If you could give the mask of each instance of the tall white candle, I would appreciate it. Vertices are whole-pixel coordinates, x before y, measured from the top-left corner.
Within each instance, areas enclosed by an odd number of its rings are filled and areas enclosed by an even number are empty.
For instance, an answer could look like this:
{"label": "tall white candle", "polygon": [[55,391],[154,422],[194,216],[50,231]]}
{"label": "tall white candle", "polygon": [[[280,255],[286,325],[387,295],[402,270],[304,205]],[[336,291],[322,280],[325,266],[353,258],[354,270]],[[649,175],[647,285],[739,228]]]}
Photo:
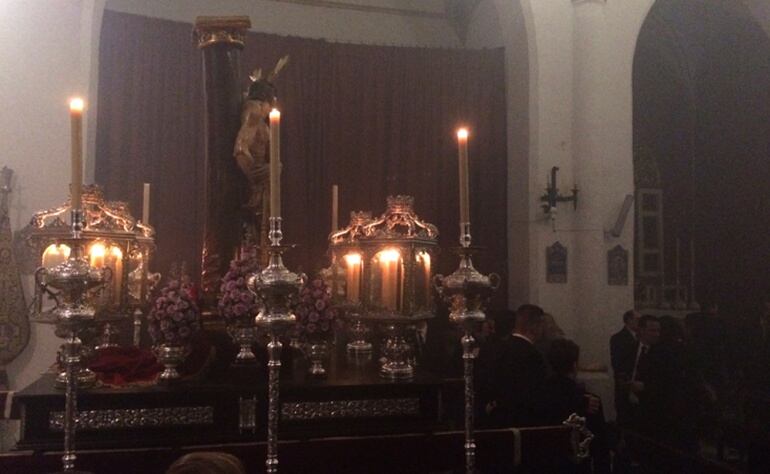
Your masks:
{"label": "tall white candle", "polygon": [[83,120],[84,102],[82,98],[72,98],[70,102],[71,140],[71,209],[82,209],[82,185],[83,163]]}
{"label": "tall white candle", "polygon": [[332,232],[338,230],[338,192],[339,188],[336,184],[332,186],[332,207],[331,228]]}
{"label": "tall white candle", "polygon": [[143,183],[143,202],[142,221],[145,225],[149,224],[150,214],[150,183]]}
{"label": "tall white candle", "polygon": [[461,224],[470,222],[469,211],[469,179],[468,175],[469,171],[468,162],[468,138],[469,134],[467,128],[462,128],[457,131],[457,135],[459,156],[459,185],[460,207],[460,220]]}
{"label": "tall white candle", "polygon": [[270,129],[270,217],[281,217],[280,185],[281,166],[280,157],[280,113],[276,108],[269,113]]}
{"label": "tall white candle", "polygon": [[350,302],[358,302],[360,297],[360,283],[362,267],[362,259],[360,254],[356,253],[352,253],[345,255],[346,267],[346,299]]}

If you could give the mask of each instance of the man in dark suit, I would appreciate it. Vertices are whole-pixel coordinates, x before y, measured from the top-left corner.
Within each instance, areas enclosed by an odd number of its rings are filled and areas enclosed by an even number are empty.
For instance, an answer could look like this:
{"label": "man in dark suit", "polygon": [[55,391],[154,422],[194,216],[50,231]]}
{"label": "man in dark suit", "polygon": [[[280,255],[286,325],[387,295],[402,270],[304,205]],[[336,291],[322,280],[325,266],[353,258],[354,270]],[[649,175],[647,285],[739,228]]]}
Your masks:
{"label": "man in dark suit", "polygon": [[513,333],[482,346],[479,355],[480,392],[482,396],[483,410],[488,423],[493,426],[529,426],[541,423],[537,404],[546,375],[546,366],[543,357],[533,344],[541,337],[543,326],[543,310],[538,306],[526,304],[518,308],[515,314],[515,320]]}
{"label": "man in dark suit", "polygon": [[630,418],[631,407],[629,406],[627,385],[631,378],[636,356],[638,341],[637,333],[640,313],[632,309],[624,313],[623,318],[624,327],[610,338],[611,365],[613,369],[615,388],[615,405],[617,413],[616,422],[620,425],[627,424]]}
{"label": "man in dark suit", "polygon": [[668,382],[669,378],[663,370],[667,363],[664,352],[660,351],[658,345],[661,333],[661,323],[657,317],[650,315],[644,315],[639,322],[639,342],[636,349],[634,362],[629,383],[629,399],[632,405],[632,421],[635,428],[644,433],[652,433],[656,428],[661,415],[664,411],[666,389],[670,386]]}

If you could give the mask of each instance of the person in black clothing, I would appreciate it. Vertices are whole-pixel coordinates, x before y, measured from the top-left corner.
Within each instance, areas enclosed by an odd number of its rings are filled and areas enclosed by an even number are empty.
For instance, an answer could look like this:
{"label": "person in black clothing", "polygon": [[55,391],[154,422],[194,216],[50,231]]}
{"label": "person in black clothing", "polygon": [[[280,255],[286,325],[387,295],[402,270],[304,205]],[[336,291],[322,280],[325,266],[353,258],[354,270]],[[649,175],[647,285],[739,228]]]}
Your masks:
{"label": "person in black clothing", "polygon": [[584,387],[576,381],[578,369],[579,351],[579,346],[571,340],[565,339],[553,340],[548,353],[548,360],[552,373],[545,382],[542,393],[542,418],[545,423],[551,425],[559,425],[573,413],[577,414],[586,418],[586,426],[593,433],[595,437],[591,445],[591,452],[594,468],[593,473],[610,473],[609,453],[607,437],[607,429],[600,398],[587,392]]}
{"label": "person in black clothing", "polygon": [[633,309],[624,313],[623,318],[624,327],[610,338],[611,363],[613,371],[615,390],[615,405],[617,413],[616,422],[621,426],[628,423],[631,409],[629,402],[627,386],[632,374],[638,343],[638,325],[641,314]]}
{"label": "person in black clothing", "polygon": [[[545,361],[534,345],[541,335],[543,324],[543,310],[538,306],[526,304],[516,310],[513,334],[500,331],[500,337],[488,340],[480,349],[478,361],[478,379],[480,410],[480,423],[491,426],[530,426],[542,423],[537,407],[546,373]],[[496,320],[498,329],[505,331],[505,325]]]}
{"label": "person in black clothing", "polygon": [[664,403],[663,393],[666,378],[662,372],[665,362],[662,351],[655,349],[660,340],[661,326],[660,321],[656,316],[645,315],[640,319],[639,328],[639,342],[635,356],[635,361],[629,383],[629,400],[632,406],[633,427],[638,431],[647,434],[654,434],[657,426]]}

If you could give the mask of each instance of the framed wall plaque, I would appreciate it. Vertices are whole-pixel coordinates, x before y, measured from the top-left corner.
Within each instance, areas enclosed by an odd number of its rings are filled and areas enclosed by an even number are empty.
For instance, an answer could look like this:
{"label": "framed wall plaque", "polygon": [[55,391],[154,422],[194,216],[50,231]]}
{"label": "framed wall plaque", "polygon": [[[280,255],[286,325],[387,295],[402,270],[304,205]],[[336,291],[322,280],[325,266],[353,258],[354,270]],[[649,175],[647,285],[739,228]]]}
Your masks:
{"label": "framed wall plaque", "polygon": [[624,286],[628,285],[629,281],[628,267],[629,265],[629,252],[620,245],[616,245],[615,247],[608,251],[607,255],[608,269],[608,284],[611,285]]}
{"label": "framed wall plaque", "polygon": [[546,247],[546,283],[567,283],[567,273],[568,253],[567,248],[557,241],[553,245]]}

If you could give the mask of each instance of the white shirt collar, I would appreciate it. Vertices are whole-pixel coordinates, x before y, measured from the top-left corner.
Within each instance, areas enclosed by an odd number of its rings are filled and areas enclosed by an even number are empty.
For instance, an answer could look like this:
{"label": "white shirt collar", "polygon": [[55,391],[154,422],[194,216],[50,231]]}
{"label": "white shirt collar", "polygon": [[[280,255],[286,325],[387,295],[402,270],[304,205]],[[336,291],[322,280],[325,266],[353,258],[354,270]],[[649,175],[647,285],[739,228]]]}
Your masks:
{"label": "white shirt collar", "polygon": [[514,332],[512,336],[514,337],[518,337],[534,345],[533,341],[531,339],[524,335],[520,333]]}

